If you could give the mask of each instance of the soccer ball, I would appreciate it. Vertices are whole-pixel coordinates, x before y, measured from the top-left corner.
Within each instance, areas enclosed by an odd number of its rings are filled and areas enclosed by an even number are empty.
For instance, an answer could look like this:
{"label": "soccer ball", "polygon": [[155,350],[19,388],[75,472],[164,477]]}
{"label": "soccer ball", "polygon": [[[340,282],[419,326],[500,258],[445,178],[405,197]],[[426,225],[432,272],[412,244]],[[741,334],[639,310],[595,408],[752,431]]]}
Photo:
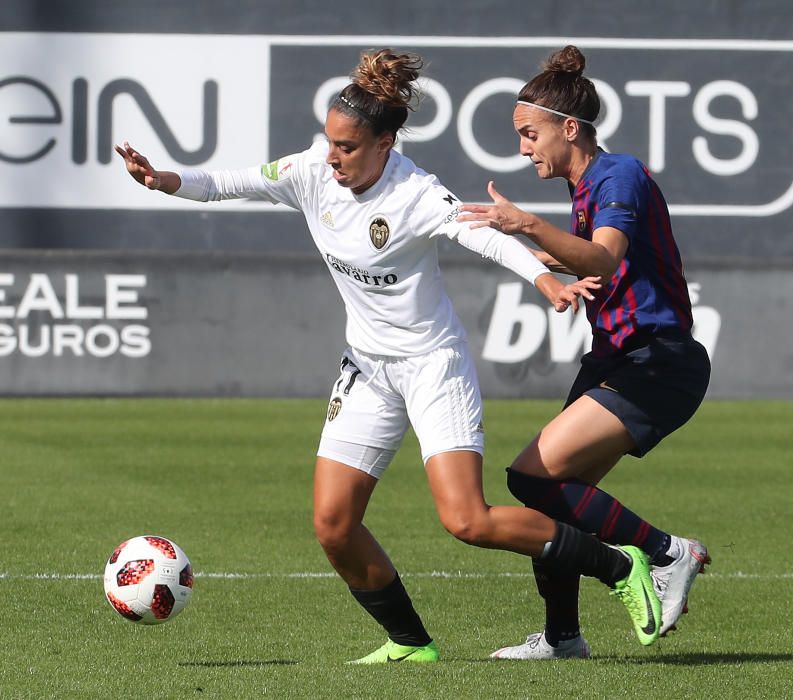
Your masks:
{"label": "soccer ball", "polygon": [[193,574],[189,559],[179,546],[164,537],[147,535],[135,537],[121,543],[113,552],[107,562],[104,575],[104,587],[106,598],[114,609],[126,619],[143,624],[159,624],[174,618],[183,611],[192,596]]}

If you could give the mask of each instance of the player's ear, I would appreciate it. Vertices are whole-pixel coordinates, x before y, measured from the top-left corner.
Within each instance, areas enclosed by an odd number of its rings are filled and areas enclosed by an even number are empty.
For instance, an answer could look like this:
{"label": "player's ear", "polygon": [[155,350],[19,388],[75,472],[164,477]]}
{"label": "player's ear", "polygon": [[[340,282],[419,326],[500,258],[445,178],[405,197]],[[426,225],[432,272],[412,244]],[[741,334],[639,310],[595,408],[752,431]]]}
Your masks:
{"label": "player's ear", "polygon": [[580,124],[575,118],[566,118],[563,127],[564,134],[567,141],[572,142],[576,140],[580,132]]}
{"label": "player's ear", "polygon": [[393,134],[387,131],[378,137],[378,147],[381,153],[385,153],[392,148],[395,142],[395,138]]}

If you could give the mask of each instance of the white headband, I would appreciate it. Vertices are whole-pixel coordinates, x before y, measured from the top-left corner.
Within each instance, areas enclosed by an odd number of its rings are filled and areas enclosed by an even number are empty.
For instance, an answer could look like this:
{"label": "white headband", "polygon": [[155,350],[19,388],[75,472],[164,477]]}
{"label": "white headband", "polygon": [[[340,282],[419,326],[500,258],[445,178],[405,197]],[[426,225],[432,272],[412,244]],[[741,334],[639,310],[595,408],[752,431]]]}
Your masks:
{"label": "white headband", "polygon": [[567,118],[571,118],[583,123],[594,126],[594,122],[575,116],[564,113],[547,107],[523,100],[517,100],[517,104],[533,107],[553,114]]}

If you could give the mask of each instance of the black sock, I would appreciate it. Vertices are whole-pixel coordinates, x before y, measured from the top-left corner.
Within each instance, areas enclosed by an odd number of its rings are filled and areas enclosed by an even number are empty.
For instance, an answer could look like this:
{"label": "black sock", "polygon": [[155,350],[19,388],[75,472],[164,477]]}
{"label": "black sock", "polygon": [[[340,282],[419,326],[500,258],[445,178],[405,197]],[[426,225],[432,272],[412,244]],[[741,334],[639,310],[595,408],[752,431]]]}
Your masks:
{"label": "black sock", "polygon": [[613,588],[616,582],[626,578],[630,572],[632,563],[629,557],[618,549],[607,546],[594,537],[562,522],[556,521],[556,534],[539,559],[553,574],[577,574],[594,577]]}
{"label": "black sock", "polygon": [[576,574],[558,574],[548,569],[540,559],[532,559],[534,574],[538,591],[545,602],[546,611],[545,628],[545,640],[553,646],[558,646],[560,642],[572,639],[580,635],[578,608],[579,588],[580,577]]}
{"label": "black sock", "polygon": [[671,541],[671,536],[667,534],[661,544],[658,550],[654,554],[650,554],[650,563],[656,566],[667,566],[674,561],[674,557],[669,556],[667,552],[669,549]]}
{"label": "black sock", "polygon": [[350,592],[359,603],[386,631],[390,639],[399,644],[407,646],[424,646],[429,644],[432,640],[415,610],[398,574],[394,580],[383,589],[371,591],[354,589],[350,588]]}

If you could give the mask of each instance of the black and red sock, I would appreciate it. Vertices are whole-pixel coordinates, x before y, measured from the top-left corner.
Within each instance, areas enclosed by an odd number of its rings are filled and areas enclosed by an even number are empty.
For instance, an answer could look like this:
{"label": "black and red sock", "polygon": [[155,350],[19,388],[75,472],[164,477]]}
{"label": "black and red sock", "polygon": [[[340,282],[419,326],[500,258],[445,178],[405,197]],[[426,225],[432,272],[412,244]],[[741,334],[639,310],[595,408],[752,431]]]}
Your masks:
{"label": "black and red sock", "polygon": [[599,488],[578,479],[553,480],[530,476],[508,468],[507,484],[512,494],[528,507],[539,511],[555,519],[571,525],[585,532],[592,533],[604,542],[612,544],[633,545],[647,553],[653,564],[662,565],[668,563],[665,555],[670,543],[670,535],[654,526],[621,504],[618,500]]}

